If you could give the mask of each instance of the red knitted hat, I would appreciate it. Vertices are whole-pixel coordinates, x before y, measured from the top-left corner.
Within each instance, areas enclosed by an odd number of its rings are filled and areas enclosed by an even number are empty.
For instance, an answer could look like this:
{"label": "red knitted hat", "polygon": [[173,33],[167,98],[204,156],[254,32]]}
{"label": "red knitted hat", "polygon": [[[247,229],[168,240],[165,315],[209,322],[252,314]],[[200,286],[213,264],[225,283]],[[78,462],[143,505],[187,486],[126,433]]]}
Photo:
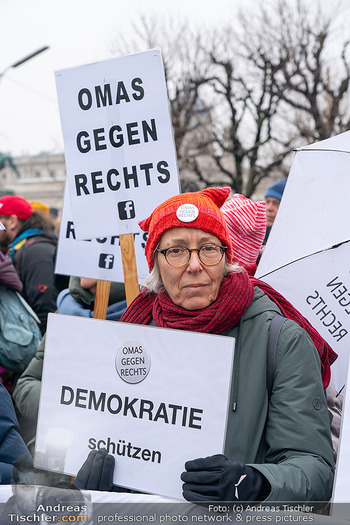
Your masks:
{"label": "red knitted hat", "polygon": [[226,254],[228,262],[232,262],[233,255],[231,242],[226,222],[224,217],[219,208],[223,205],[229,195],[230,191],[229,187],[222,188],[210,188],[197,192],[183,193],[170,198],[158,206],[148,218],[138,223],[142,230],[149,232],[148,238],[145,249],[145,253],[150,271],[152,270],[154,263],[154,252],[163,234],[170,229],[179,227],[196,228],[210,233],[218,238],[224,245],[228,247]]}
{"label": "red knitted hat", "polygon": [[233,248],[234,259],[247,269],[255,266],[264,238],[266,230],[266,215],[265,208],[266,206],[264,201],[254,202],[240,194],[234,194],[231,199],[222,206],[221,210],[226,219]]}
{"label": "red knitted hat", "polygon": [[18,219],[23,220],[27,220],[31,216],[33,212],[33,208],[27,200],[22,197],[15,195],[6,195],[0,198],[0,216],[8,216],[15,215]]}

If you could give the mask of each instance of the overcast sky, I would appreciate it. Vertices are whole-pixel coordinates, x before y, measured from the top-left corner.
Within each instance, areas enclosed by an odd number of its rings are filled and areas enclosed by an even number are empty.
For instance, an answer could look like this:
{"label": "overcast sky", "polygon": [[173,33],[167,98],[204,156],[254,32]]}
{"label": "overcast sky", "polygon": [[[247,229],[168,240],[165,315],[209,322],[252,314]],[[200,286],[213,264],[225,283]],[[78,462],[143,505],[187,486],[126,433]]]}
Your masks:
{"label": "overcast sky", "polygon": [[[254,2],[254,0],[213,0],[209,2],[202,0],[59,0],[0,0],[0,18],[1,22],[0,41],[0,152],[10,153],[14,156],[29,154],[33,155],[45,151],[53,153],[63,151],[63,140],[59,115],[55,79],[55,71],[87,64],[112,58],[113,39],[121,27],[124,34],[132,21],[140,19],[140,14],[166,16],[168,20],[170,15],[185,17],[195,24],[222,24],[235,16],[236,10]],[[50,46],[48,50],[18,67],[7,69],[10,65],[43,46]],[[339,2],[349,6],[349,0],[320,0],[322,6],[331,9]],[[344,30],[348,33],[348,22]],[[270,0],[271,6],[276,0]]]}
{"label": "overcast sky", "polygon": [[56,92],[55,71],[112,58],[111,52],[113,37],[121,26],[124,30],[140,13],[145,14],[155,13],[167,15],[171,14],[185,16],[195,23],[222,22],[232,15],[233,11],[243,0],[217,0],[210,2],[199,0],[134,0],[130,1],[116,0],[16,0],[0,0],[0,18],[1,22],[0,39],[0,73],[4,72],[7,67],[32,52],[46,45],[51,48],[17,68],[8,69],[0,79],[0,152],[10,153],[14,156],[44,152],[63,152],[63,143]]}

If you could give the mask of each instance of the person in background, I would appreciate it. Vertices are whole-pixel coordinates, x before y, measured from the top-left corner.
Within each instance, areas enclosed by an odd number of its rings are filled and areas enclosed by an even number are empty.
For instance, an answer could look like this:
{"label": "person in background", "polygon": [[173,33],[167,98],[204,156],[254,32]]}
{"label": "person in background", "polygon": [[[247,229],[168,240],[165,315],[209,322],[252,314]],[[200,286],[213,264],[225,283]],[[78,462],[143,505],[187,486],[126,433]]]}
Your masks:
{"label": "person in background", "polygon": [[254,202],[241,194],[235,193],[232,198],[226,201],[221,210],[226,220],[232,244],[234,259],[242,266],[246,269],[249,275],[254,275],[257,267],[257,263],[266,231],[266,214],[264,201]]}
{"label": "person in background", "polygon": [[[6,256],[0,251],[0,283],[7,288],[12,289],[17,292],[21,293],[23,286],[16,271],[10,258]],[[12,392],[14,376],[12,371],[8,370],[2,366],[0,361],[0,381],[11,394]],[[5,228],[4,225],[0,221],[0,230],[4,232]]]}
{"label": "person in background", "polygon": [[[331,495],[334,473],[333,456],[327,409],[322,382],[320,358],[310,337],[293,319],[298,315],[291,304],[278,341],[274,383],[271,397],[268,396],[266,381],[266,350],[271,319],[284,311],[259,288],[259,282],[249,277],[245,269],[234,262],[234,253],[225,218],[220,209],[230,193],[230,188],[209,188],[200,192],[181,194],[169,199],[157,207],[149,217],[139,223],[142,230],[149,232],[145,252],[150,271],[140,292],[121,317],[122,322],[232,336],[236,341],[224,453],[202,458],[188,458],[182,476],[184,498],[189,501],[328,501]],[[112,482],[107,489],[106,479],[112,480],[108,474],[113,468],[114,458],[104,450],[93,450],[73,482],[78,487],[99,490],[113,490]],[[96,483],[91,487],[91,472]]]}
{"label": "person in background", "polygon": [[[77,277],[71,276],[69,282],[69,288],[60,292],[57,298],[57,303],[58,313],[70,315],[76,315],[82,317],[93,317],[95,298],[97,286],[97,279],[86,278],[82,277]],[[106,315],[107,320],[119,321],[122,314],[126,309],[127,305],[126,303],[124,283],[111,282],[109,300]]]}
{"label": "person in background", "polygon": [[266,210],[266,233],[265,238],[263,244],[265,244],[268,238],[279,207],[286,184],[286,179],[283,179],[269,187],[265,194]]}
{"label": "person in background", "polygon": [[6,231],[0,231],[1,246],[7,246],[8,254],[11,258],[23,285],[22,295],[40,319],[40,329],[43,335],[46,330],[48,312],[56,311],[56,301],[58,290],[55,285],[54,269],[57,244],[58,237],[54,230],[54,225],[50,218],[44,215],[39,211],[35,211],[27,200],[19,196],[7,195],[0,198],[0,219],[6,227]]}
{"label": "person in background", "polygon": [[[0,253],[0,284],[2,284],[8,288],[10,288],[18,292],[21,292],[23,287],[22,283],[16,271],[10,258],[1,252]],[[0,221],[0,231],[4,231],[6,230],[3,224]]]}

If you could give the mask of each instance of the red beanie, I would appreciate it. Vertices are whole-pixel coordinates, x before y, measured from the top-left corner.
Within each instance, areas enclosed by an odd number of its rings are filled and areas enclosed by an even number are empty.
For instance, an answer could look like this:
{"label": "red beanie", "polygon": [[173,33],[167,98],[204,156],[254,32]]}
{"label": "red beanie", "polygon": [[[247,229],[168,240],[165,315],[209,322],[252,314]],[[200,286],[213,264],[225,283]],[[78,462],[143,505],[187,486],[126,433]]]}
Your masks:
{"label": "red beanie", "polygon": [[23,220],[27,220],[31,216],[33,212],[33,208],[27,200],[22,197],[15,195],[6,195],[0,198],[0,216],[8,216],[15,215],[18,219]]}
{"label": "red beanie", "polygon": [[230,193],[230,187],[222,188],[210,188],[197,192],[183,193],[170,198],[158,206],[148,218],[138,223],[142,230],[149,232],[148,238],[145,249],[145,253],[150,271],[151,271],[154,265],[154,252],[163,234],[170,229],[183,227],[199,229],[210,233],[218,238],[224,245],[228,247],[226,254],[228,262],[232,262],[233,257],[231,241],[225,219],[219,208],[223,205]]}

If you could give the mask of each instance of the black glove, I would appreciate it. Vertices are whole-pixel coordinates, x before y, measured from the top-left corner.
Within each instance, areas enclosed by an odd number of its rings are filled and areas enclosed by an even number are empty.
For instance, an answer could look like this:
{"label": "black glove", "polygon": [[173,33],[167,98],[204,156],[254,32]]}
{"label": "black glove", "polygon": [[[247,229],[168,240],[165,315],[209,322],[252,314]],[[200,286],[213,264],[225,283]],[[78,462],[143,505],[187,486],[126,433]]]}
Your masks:
{"label": "black glove", "polygon": [[267,497],[271,487],[266,478],[257,470],[242,463],[228,460],[224,455],[219,454],[204,458],[199,458],[185,463],[186,472],[182,473],[181,478],[185,483],[183,485],[183,496],[186,500],[191,502],[200,501],[261,501]]}
{"label": "black glove", "polygon": [[106,449],[100,449],[91,451],[78,473],[73,483],[77,488],[82,489],[89,490],[112,491],[113,489],[113,475],[115,463],[115,460],[113,456],[108,454]]}

